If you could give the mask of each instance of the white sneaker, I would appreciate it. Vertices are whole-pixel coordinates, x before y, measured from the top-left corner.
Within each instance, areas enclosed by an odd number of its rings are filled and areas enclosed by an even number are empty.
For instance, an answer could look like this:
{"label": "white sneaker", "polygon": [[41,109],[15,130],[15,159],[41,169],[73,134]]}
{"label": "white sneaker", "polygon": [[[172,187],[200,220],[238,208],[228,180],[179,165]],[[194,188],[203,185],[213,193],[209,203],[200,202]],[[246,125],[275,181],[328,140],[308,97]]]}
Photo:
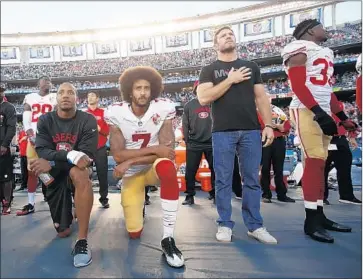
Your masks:
{"label": "white sneaker", "polygon": [[277,240],[263,227],[261,227],[252,232],[248,231],[248,236],[252,237],[261,242],[267,244],[277,244]]}
{"label": "white sneaker", "polygon": [[216,237],[218,241],[223,242],[231,242],[232,234],[232,229],[228,228],[229,227],[218,226],[218,230],[216,234]]}

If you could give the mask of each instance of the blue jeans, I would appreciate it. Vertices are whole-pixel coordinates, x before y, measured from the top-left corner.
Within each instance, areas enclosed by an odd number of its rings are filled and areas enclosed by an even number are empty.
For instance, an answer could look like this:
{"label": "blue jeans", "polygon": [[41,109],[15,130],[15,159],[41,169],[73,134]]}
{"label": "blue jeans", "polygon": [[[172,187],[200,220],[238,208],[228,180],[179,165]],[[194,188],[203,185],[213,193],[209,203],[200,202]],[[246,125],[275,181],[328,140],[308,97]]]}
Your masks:
{"label": "blue jeans", "polygon": [[260,130],[242,130],[238,131],[215,132],[212,134],[213,144],[213,156],[215,176],[216,204],[219,217],[217,221],[220,226],[228,227],[232,229],[235,223],[231,220],[232,208],[231,204],[232,188],[232,181],[234,161],[234,157],[237,150],[240,171],[243,181],[242,217],[247,228],[251,232],[263,226],[263,220],[260,213],[261,187],[259,181],[259,169],[262,153],[262,146]]}

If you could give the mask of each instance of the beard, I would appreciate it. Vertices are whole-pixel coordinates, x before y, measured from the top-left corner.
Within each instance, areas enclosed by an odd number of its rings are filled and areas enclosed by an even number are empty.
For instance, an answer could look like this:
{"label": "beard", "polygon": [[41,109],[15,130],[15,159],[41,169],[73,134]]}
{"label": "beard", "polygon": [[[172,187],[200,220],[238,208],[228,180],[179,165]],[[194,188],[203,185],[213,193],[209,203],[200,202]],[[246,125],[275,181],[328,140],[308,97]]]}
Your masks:
{"label": "beard", "polygon": [[220,49],[220,53],[226,54],[234,52],[236,48],[236,46],[230,46],[225,48],[221,50]]}
{"label": "beard", "polygon": [[137,98],[132,97],[132,101],[136,106],[144,108],[144,107],[148,107],[150,103],[150,98],[141,98],[135,99]]}

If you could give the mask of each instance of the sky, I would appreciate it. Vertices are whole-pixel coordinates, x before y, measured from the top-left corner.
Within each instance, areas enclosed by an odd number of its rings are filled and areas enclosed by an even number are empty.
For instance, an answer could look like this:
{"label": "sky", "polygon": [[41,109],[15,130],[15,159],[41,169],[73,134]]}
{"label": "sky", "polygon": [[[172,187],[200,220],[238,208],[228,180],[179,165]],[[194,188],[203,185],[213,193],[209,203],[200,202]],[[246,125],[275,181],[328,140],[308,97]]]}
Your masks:
{"label": "sky", "polygon": [[156,20],[160,21],[164,20],[205,14],[225,10],[258,4],[266,1],[221,1],[217,2],[211,1],[160,1],[156,2],[130,1],[111,2],[103,1],[101,2],[79,1],[1,1],[1,34],[45,32],[54,31],[63,31],[101,28],[146,22],[150,22]]}

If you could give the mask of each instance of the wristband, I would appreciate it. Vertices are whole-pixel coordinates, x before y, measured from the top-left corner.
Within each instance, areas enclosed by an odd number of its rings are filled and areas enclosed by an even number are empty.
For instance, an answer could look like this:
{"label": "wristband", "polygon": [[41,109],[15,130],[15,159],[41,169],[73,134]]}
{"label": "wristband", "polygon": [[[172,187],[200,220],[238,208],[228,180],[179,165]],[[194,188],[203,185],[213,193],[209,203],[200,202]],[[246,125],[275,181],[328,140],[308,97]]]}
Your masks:
{"label": "wristband", "polygon": [[335,114],[341,121],[345,121],[349,119],[348,118],[346,114],[345,115],[344,111],[341,111]]}
{"label": "wristband", "polygon": [[87,156],[85,153],[78,151],[73,150],[69,152],[68,151],[67,158],[68,162],[72,164],[77,165],[78,161],[84,156],[86,155]]}
{"label": "wristband", "polygon": [[274,127],[273,126],[269,124],[265,124],[265,129],[267,127],[272,129],[273,131],[274,129]]}

